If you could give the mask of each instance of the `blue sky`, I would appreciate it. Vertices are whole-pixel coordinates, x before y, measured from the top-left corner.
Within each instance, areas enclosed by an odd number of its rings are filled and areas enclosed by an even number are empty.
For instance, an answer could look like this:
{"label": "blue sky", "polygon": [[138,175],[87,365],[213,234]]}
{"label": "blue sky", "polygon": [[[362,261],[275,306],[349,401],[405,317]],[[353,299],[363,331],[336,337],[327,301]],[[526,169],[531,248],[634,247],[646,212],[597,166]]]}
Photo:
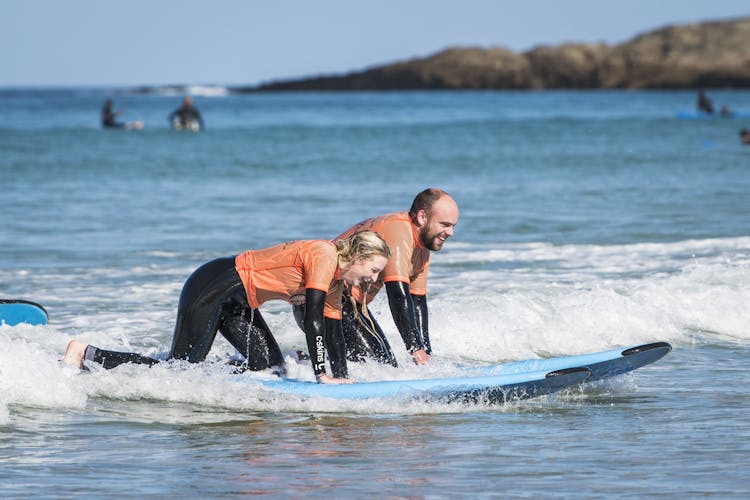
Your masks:
{"label": "blue sky", "polygon": [[499,46],[522,51],[538,45],[573,41],[619,43],[645,31],[668,25],[750,15],[749,0],[631,0],[612,2],[605,0],[494,0],[382,0],[365,2],[356,0],[180,0],[0,0],[0,86],[132,85],[147,84],[255,84],[274,80],[351,71],[400,60],[429,55],[449,46]]}

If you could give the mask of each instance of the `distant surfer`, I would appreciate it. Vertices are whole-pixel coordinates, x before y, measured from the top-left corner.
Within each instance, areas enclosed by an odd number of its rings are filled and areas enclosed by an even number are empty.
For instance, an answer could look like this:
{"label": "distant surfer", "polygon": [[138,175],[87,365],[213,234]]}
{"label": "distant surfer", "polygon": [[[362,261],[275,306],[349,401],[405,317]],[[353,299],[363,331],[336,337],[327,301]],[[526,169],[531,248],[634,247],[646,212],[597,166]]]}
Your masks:
{"label": "distant surfer", "polygon": [[[419,193],[413,201],[410,210],[379,216],[360,222],[343,233],[337,239],[348,238],[357,231],[372,230],[380,234],[390,247],[393,255],[386,265],[382,275],[377,282],[344,290],[342,309],[342,326],[347,349],[347,356],[350,361],[362,361],[369,359],[396,366],[396,359],[381,328],[367,306],[384,285],[393,319],[407,350],[416,364],[426,364],[432,352],[428,328],[427,283],[431,252],[441,250],[446,240],[452,236],[459,217],[459,209],[454,199],[443,190],[431,188]],[[304,306],[296,306],[295,315],[301,318]]]}
{"label": "distant surfer", "polygon": [[113,102],[111,99],[107,99],[104,104],[101,111],[101,123],[103,128],[128,129],[143,129],[143,122],[139,120],[131,122],[118,122],[116,118],[119,112],[115,111]]}
{"label": "distant surfer", "polygon": [[746,145],[750,145],[750,131],[747,129],[742,129],[739,134],[740,138],[742,144]]}
{"label": "distant surfer", "polygon": [[699,90],[698,94],[697,103],[697,108],[699,112],[710,114],[713,114],[714,110],[712,101],[707,97],[703,90]]}
{"label": "distant surfer", "polygon": [[[205,361],[218,331],[244,356],[243,368],[256,371],[278,366],[283,371],[284,364],[282,352],[258,309],[262,303],[278,299],[294,304],[305,303],[306,311],[302,323],[316,380],[323,383],[348,383],[346,352],[341,324],[341,294],[344,287],[361,286],[378,278],[390,256],[390,250],[385,241],[372,231],[361,231],[336,242],[325,240],[292,241],[268,248],[247,251],[234,257],[219,258],[201,266],[187,279],[180,296],[176,322],[169,359],[185,360],[193,363]],[[108,369],[127,363],[154,365],[160,361],[135,353],[104,350],[73,339],[68,345],[62,364],[83,367],[83,361],[95,362]],[[331,366],[332,376],[326,373],[326,353]]]}
{"label": "distant surfer", "polygon": [[204,129],[204,123],[201,115],[197,108],[193,105],[193,98],[188,96],[184,98],[183,102],[181,107],[173,111],[169,116],[169,121],[172,128],[180,130],[198,131]]}

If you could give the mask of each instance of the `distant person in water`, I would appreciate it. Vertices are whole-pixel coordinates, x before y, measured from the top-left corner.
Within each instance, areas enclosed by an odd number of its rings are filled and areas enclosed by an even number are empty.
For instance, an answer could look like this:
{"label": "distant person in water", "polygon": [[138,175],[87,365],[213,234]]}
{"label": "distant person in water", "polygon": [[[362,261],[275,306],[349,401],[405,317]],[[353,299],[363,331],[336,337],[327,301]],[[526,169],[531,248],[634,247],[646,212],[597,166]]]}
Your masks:
{"label": "distant person in water", "polygon": [[745,145],[750,145],[750,131],[747,129],[742,129],[739,134],[740,135],[741,143]]}
{"label": "distant person in water", "polygon": [[113,110],[114,105],[112,99],[107,99],[104,104],[101,111],[101,123],[103,128],[128,129],[139,129],[143,128],[143,122],[139,120],[132,122],[119,122],[115,119],[119,113]]}
{"label": "distant person in water", "polygon": [[698,111],[709,114],[713,114],[714,110],[713,105],[710,99],[706,95],[702,89],[698,93],[697,105]]}
{"label": "distant person in water", "polygon": [[192,97],[189,96],[184,98],[182,106],[174,111],[169,116],[169,121],[173,129],[186,130],[196,131],[204,129],[204,123],[200,112],[194,107]]}
{"label": "distant person in water", "polygon": [[731,118],[733,115],[732,111],[729,108],[726,104],[725,104],[721,106],[720,111],[720,115],[723,117],[727,118]]}
{"label": "distant person in water", "polygon": [[113,110],[113,102],[111,99],[107,99],[104,104],[101,111],[101,121],[102,127],[107,128],[124,128],[125,124],[121,122],[116,121],[116,117],[117,113]]}

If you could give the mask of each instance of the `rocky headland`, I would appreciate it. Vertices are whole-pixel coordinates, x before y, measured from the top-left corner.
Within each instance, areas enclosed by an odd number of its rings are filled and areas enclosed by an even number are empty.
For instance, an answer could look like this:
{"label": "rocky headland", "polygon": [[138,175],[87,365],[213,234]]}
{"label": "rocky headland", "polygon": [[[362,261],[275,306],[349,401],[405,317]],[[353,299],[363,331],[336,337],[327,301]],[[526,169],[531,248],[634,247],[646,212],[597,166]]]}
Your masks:
{"label": "rocky headland", "polygon": [[641,34],[622,44],[612,45],[601,43],[572,43],[555,46],[541,46],[519,53],[502,48],[481,48],[461,47],[449,48],[425,58],[418,58],[344,74],[265,83],[260,86],[232,88],[237,92],[280,91],[361,91],[453,89],[487,90],[492,89],[679,89],[708,88],[750,88],[750,17],[737,19],[666,27]]}

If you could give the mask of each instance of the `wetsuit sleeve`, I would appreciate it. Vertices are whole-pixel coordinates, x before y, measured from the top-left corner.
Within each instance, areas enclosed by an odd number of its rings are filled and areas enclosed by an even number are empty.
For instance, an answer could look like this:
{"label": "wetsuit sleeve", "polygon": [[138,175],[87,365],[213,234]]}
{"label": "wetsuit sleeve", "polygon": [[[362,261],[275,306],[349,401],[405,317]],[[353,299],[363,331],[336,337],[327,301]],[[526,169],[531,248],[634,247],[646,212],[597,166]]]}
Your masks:
{"label": "wetsuit sleeve", "polygon": [[417,328],[421,333],[425,352],[430,355],[432,354],[429,336],[428,321],[428,314],[427,299],[426,295],[418,295],[412,294],[412,298],[416,313]]}
{"label": "wetsuit sleeve", "polygon": [[411,353],[425,348],[424,342],[418,325],[417,314],[413,298],[409,290],[409,285],[401,281],[391,281],[386,283],[386,289],[390,307],[394,321],[397,327],[407,349]]}
{"label": "wetsuit sleeve", "polygon": [[307,288],[305,292],[305,315],[303,323],[303,329],[305,333],[309,353],[315,375],[318,376],[326,373],[325,366],[325,325],[323,311],[326,297],[326,293],[315,289]]}
{"label": "wetsuit sleeve", "polygon": [[328,352],[334,377],[347,377],[347,371],[344,339],[340,320],[324,317],[323,313],[326,301],[326,293],[318,289],[307,288],[305,292],[305,315],[303,324],[310,357],[316,377],[326,373],[325,364],[325,353]]}

